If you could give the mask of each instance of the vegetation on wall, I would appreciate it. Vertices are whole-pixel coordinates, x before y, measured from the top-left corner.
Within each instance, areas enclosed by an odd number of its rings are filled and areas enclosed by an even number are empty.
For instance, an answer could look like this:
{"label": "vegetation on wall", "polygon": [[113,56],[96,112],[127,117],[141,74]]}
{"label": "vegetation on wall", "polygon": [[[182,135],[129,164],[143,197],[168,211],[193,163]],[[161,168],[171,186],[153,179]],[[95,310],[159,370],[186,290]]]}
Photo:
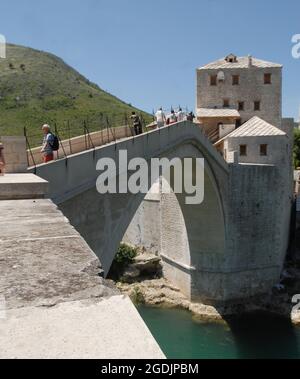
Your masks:
{"label": "vegetation on wall", "polygon": [[126,244],[122,243],[119,248],[116,255],[111,268],[109,275],[110,278],[114,280],[118,280],[123,273],[126,268],[129,265],[133,263],[138,253],[137,249],[130,246]]}
{"label": "vegetation on wall", "polygon": [[136,259],[137,253],[137,249],[127,245],[127,244],[122,243],[119,248],[116,255],[115,260],[116,263],[122,266],[126,266],[134,262],[135,257]]}
{"label": "vegetation on wall", "polygon": [[300,131],[299,129],[295,129],[294,134],[294,148],[293,153],[294,165],[295,169],[299,168],[300,166]]}

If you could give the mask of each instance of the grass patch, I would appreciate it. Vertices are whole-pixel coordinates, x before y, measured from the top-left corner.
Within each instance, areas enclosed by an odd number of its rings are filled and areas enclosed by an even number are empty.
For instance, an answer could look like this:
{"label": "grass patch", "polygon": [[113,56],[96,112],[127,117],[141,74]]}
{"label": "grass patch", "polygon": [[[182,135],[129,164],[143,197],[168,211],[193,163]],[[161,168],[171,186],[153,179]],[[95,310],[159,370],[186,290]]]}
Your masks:
{"label": "grass patch", "polygon": [[25,47],[7,44],[7,59],[0,59],[0,135],[23,135],[26,126],[32,147],[41,144],[40,128],[42,124],[47,123],[53,126],[56,124],[59,130],[66,130],[66,123],[71,129],[66,133],[62,132],[64,137],[82,135],[83,131],[83,120],[88,120],[89,131],[97,131],[103,128],[101,114],[109,118],[112,127],[124,125],[124,120],[134,111],[141,113],[146,122],[151,122],[151,115],[141,111],[103,90],[97,85],[91,82],[59,58],[51,54]]}

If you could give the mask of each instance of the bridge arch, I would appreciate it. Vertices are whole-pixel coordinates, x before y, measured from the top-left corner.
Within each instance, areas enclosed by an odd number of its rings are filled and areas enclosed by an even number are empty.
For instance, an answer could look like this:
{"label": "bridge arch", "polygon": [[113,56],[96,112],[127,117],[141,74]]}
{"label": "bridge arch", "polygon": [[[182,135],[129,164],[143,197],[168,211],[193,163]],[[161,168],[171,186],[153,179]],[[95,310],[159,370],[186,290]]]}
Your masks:
{"label": "bridge arch", "polygon": [[[185,201],[186,194],[162,194],[161,203],[161,253],[164,263],[164,271],[167,278],[179,287],[186,296],[191,299],[205,302],[209,302],[221,296],[219,283],[213,285],[212,275],[218,276],[224,266],[226,241],[225,218],[225,207],[219,182],[217,181],[209,160],[205,159],[204,200],[200,205],[187,205]],[[205,154],[200,150],[198,145],[187,143],[176,148],[176,155],[182,157],[205,158]]]}
{"label": "bridge arch", "polygon": [[[105,273],[108,273],[118,247],[131,222],[146,196],[145,194],[110,194],[100,195],[95,188],[95,181],[98,174],[95,170],[95,164],[100,157],[116,157],[119,150],[128,150],[128,159],[136,157],[144,157],[147,161],[154,157],[179,158],[205,158],[205,192],[204,203],[197,205],[186,205],[185,200],[186,194],[162,194],[160,215],[161,227],[161,250],[166,276],[190,298],[206,301],[223,297],[220,292],[222,276],[219,269],[224,266],[225,256],[225,227],[228,169],[224,160],[214,149],[198,127],[191,123],[180,123],[145,135],[100,148],[93,152],[85,152],[70,158],[67,165],[58,162],[38,168],[37,174],[49,180],[54,198],[69,221],[82,235],[99,258]],[[63,172],[55,178],[50,172],[57,166]]]}

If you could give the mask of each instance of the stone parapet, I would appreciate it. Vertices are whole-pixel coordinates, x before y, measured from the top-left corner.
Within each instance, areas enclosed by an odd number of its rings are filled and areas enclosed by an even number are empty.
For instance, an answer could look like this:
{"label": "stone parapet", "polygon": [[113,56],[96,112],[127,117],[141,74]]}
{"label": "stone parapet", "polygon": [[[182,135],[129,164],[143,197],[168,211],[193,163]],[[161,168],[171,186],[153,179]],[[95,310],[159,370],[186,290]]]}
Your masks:
{"label": "stone parapet", "polygon": [[5,174],[4,176],[0,176],[0,200],[28,199],[32,199],[43,198],[47,196],[48,190],[48,183],[45,179],[40,178],[33,174]]}
{"label": "stone parapet", "polygon": [[6,173],[22,173],[26,172],[27,168],[28,168],[25,137],[9,136],[0,137],[4,147],[4,153],[6,165],[5,170]]}

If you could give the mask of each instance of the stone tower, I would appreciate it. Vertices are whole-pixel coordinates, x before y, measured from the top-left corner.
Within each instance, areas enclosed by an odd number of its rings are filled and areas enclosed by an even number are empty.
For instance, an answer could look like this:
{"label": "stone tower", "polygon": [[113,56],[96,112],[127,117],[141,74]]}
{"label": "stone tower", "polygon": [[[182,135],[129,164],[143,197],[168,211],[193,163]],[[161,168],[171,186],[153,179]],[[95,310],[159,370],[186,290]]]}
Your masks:
{"label": "stone tower", "polygon": [[257,59],[250,56],[246,57],[240,57],[230,54],[227,57],[197,69],[197,119],[211,135],[215,134],[213,139],[221,138],[233,130],[253,117],[256,116],[279,128],[282,128],[282,65]]}

